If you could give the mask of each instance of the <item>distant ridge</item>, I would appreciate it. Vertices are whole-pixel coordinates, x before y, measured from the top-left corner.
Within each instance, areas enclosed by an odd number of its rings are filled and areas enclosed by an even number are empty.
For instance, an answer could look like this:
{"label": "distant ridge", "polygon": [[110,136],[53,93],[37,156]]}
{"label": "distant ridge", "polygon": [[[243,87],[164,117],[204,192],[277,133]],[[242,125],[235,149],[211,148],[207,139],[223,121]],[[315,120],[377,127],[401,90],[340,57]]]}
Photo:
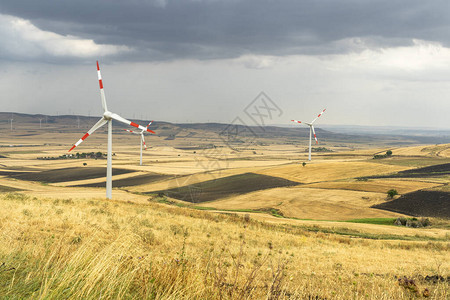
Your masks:
{"label": "distant ridge", "polygon": [[[357,126],[337,126],[323,125],[316,128],[319,138],[319,144],[330,142],[330,140],[337,142],[352,141],[352,143],[373,143],[386,141],[387,144],[394,145],[429,144],[435,144],[450,143],[450,131],[424,131],[419,133],[402,129],[395,130],[390,134],[385,133],[377,127]],[[308,128],[288,126],[288,123],[284,126],[269,125],[264,127],[256,126],[232,125],[224,123],[174,123],[163,121],[155,121],[153,124],[155,130],[160,132],[156,133],[165,136],[175,136],[183,131],[190,131],[196,134],[203,132],[207,132],[220,135],[236,132],[243,137],[254,137],[257,139],[273,139],[282,138],[290,140],[294,142],[299,139],[306,139],[310,133]],[[88,127],[92,126],[98,120],[98,116],[70,115],[56,115],[30,114],[11,112],[0,112],[0,130],[9,130],[11,115],[13,115],[14,120],[13,126],[17,129],[30,130],[39,128],[40,121],[43,129],[72,132],[82,132]],[[141,124],[146,124],[150,120],[145,120],[130,118],[135,122]],[[364,131],[352,130],[350,128],[364,128]],[[117,124],[119,129],[126,128],[120,124]]]}

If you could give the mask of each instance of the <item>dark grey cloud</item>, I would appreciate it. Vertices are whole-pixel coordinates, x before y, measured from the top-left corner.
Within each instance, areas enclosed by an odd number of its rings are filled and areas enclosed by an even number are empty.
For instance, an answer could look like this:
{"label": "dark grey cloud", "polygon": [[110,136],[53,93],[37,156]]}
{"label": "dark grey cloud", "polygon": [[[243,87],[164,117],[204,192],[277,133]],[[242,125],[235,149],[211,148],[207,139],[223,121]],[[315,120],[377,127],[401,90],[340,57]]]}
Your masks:
{"label": "dark grey cloud", "polygon": [[193,58],[204,59],[236,57],[247,53],[282,56],[292,54],[321,54],[342,53],[358,50],[358,44],[351,41],[346,44],[345,39],[359,38],[374,46],[409,45],[412,39],[421,39],[439,42],[446,46],[450,45],[450,2],[446,0],[429,1],[417,0],[341,0],[287,0],[277,1],[267,0],[229,1],[207,0],[193,0],[161,1],[139,0],[123,1],[119,0],[103,1],[82,0],[76,1],[46,0],[3,0],[0,4],[1,13],[15,16],[29,20],[41,29],[64,35],[71,35],[94,40],[97,44],[124,45],[136,50],[133,55],[126,53],[126,59],[147,60],[164,60],[180,58]]}

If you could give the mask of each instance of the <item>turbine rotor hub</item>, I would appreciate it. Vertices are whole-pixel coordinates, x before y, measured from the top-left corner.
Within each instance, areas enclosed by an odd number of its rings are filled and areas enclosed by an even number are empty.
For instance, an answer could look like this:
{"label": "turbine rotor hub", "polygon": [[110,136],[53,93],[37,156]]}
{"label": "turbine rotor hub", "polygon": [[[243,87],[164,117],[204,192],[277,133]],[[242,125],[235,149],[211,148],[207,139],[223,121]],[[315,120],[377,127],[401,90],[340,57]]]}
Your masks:
{"label": "turbine rotor hub", "polygon": [[109,111],[105,111],[103,115],[104,118],[109,121],[110,120],[112,119],[112,113]]}

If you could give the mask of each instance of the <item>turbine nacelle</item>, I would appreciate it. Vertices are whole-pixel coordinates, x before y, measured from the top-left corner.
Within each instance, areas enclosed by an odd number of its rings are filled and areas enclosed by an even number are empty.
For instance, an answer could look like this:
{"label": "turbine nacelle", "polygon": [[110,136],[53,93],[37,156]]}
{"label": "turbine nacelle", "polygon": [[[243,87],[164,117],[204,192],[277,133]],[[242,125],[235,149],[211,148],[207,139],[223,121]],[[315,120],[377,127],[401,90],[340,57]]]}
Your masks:
{"label": "turbine nacelle", "polygon": [[103,117],[105,120],[109,120],[108,121],[113,119],[113,113],[109,111],[105,111],[103,115]]}

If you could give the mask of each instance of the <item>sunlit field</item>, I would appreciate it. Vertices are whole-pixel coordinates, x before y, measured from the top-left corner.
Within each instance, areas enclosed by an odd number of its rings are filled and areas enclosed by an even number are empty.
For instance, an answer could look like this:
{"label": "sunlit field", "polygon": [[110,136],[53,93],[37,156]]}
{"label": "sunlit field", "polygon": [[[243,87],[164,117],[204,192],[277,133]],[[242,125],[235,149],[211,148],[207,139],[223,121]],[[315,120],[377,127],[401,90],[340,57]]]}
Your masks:
{"label": "sunlit field", "polygon": [[[148,137],[150,148],[144,152],[144,165],[139,167],[139,149],[135,138],[118,133],[114,136],[113,179],[113,200],[105,200],[105,159],[102,153],[94,158],[61,158],[80,134],[39,134],[29,137],[12,134],[0,137],[0,299],[63,299],[68,298],[91,299],[378,299],[449,298],[449,276],[450,224],[448,218],[417,214],[423,205],[432,210],[448,198],[432,205],[431,198],[448,195],[449,165],[448,145],[427,145],[408,147],[390,147],[383,145],[373,148],[354,145],[347,148],[325,143],[330,152],[314,154],[310,163],[304,148],[286,143],[281,138],[276,142],[239,149],[229,149],[209,132],[205,138],[167,140],[161,136]],[[104,152],[106,145],[105,134],[101,132],[77,149],[79,153]],[[428,193],[430,201],[408,206],[409,201],[417,201],[417,193]],[[383,153],[392,148],[393,156],[374,160],[373,155]],[[387,210],[377,206],[395,201],[399,203]],[[386,193],[393,188],[398,193],[391,197]],[[192,147],[204,143],[216,146]],[[402,220],[410,225],[395,224]]]}

